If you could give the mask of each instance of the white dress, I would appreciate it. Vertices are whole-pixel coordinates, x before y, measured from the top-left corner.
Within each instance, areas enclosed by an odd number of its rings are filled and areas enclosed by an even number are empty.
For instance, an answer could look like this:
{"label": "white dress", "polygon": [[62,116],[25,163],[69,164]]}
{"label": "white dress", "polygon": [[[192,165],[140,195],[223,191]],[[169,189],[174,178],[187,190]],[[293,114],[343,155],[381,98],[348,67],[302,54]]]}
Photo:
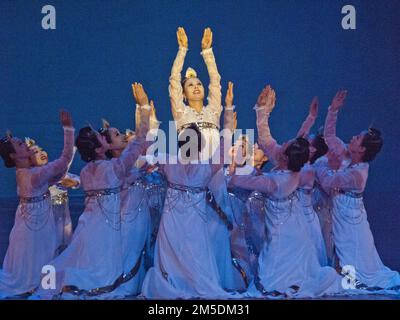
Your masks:
{"label": "white dress", "polygon": [[206,160],[213,156],[219,145],[220,137],[219,131],[220,123],[220,118],[222,110],[221,101],[221,87],[220,82],[221,78],[218,72],[212,48],[204,50],[201,53],[207,67],[210,79],[209,90],[207,99],[209,104],[203,107],[202,111],[199,113],[183,102],[183,91],[181,81],[181,73],[187,51],[187,48],[180,47],[178,52],[171,71],[171,75],[169,81],[169,92],[171,103],[172,112],[178,132],[191,123],[197,123],[205,139],[205,144],[204,149],[201,154],[201,160]]}
{"label": "white dress", "polygon": [[362,195],[367,181],[369,164],[365,163],[361,163],[333,173],[328,167],[318,169],[318,179],[325,190],[330,192],[332,204],[333,222],[333,239],[340,266],[343,273],[349,272],[349,279],[355,281],[351,284],[358,289],[366,289],[369,291],[379,291],[382,289],[392,289],[396,287],[400,294],[400,273],[391,270],[383,264],[376,249],[372,233],[368,221]]}
{"label": "white dress", "polygon": [[156,243],[154,262],[154,267],[148,270],[143,284],[142,295],[150,299],[170,299],[211,298],[225,298],[231,296],[222,288],[209,226],[210,218],[210,212],[206,198],[207,187],[213,175],[217,170],[208,164],[183,164],[179,163],[160,166],[168,182],[168,187]]}
{"label": "white dress", "polygon": [[57,247],[56,230],[52,209],[52,205],[48,188],[62,177],[68,169],[68,163],[72,160],[74,137],[74,129],[64,128],[64,148],[60,158],[43,166],[26,169],[17,169],[16,173],[17,185],[17,191],[20,201],[16,212],[15,221],[9,240],[9,246],[3,264],[3,268],[0,272],[0,298],[23,294],[32,291],[40,286],[43,266],[47,265],[55,256]]}
{"label": "white dress", "polygon": [[259,257],[258,272],[248,291],[248,295],[254,297],[283,297],[287,296],[296,298],[305,297],[314,297],[342,292],[341,277],[331,267],[321,267],[318,260],[316,249],[308,234],[304,223],[302,205],[295,194],[300,180],[300,174],[287,171],[276,171],[272,173],[258,176],[233,176],[230,183],[237,186],[251,190],[255,189],[266,194],[265,209],[265,221],[267,228],[267,239]]}
{"label": "white dress", "polygon": [[145,151],[147,144],[141,139],[131,141],[120,157],[109,160],[98,160],[89,162],[81,171],[81,185],[86,194],[85,208],[79,219],[78,225],[73,235],[72,241],[65,251],[52,262],[57,272],[57,282],[55,290],[39,290],[35,296],[44,299],[51,298],[62,291],[65,297],[74,299],[87,298],[110,298],[121,297],[118,293],[112,293],[113,285],[124,275],[121,229],[121,189],[126,177],[140,154]]}
{"label": "white dress", "polygon": [[209,185],[209,188],[218,205],[221,209],[222,218],[214,211],[210,212],[210,218],[209,227],[212,235],[215,254],[222,285],[225,290],[232,291],[243,291],[247,288],[250,275],[251,274],[248,259],[247,247],[244,229],[244,219],[246,207],[245,204],[246,200],[240,199],[228,190],[225,178],[225,169],[221,168],[213,177]]}
{"label": "white dress", "polygon": [[124,296],[135,295],[140,293],[142,284],[145,274],[145,260],[144,256],[151,222],[148,203],[148,199],[145,185],[143,181],[143,172],[134,167],[126,178],[121,193],[121,218],[122,254],[124,274],[129,274],[130,280],[118,287],[114,293]]}
{"label": "white dress", "polygon": [[[336,253],[343,273],[347,273],[350,284],[349,288],[365,289],[371,292],[387,289],[400,292],[400,274],[387,268],[382,262],[376,249],[372,233],[368,222],[363,200],[363,194],[367,180],[369,167],[368,163],[359,163],[350,165],[335,172],[331,170],[326,166],[319,166],[317,170],[317,178],[322,187],[331,196],[333,223],[333,237]],[[336,135],[337,112],[329,107],[324,129],[324,136],[330,151],[339,156],[342,163],[348,158],[348,148]]]}

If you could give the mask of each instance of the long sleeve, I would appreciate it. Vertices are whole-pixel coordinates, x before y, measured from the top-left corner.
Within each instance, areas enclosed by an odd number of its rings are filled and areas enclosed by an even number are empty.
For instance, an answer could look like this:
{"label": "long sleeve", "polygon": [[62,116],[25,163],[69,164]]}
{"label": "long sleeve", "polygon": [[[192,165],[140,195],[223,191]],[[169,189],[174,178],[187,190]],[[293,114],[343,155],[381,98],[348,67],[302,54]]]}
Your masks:
{"label": "long sleeve", "polygon": [[309,134],[309,133],[315,122],[316,118],[316,117],[310,114],[308,114],[307,118],[306,118],[297,134],[297,137],[301,137],[306,138]]}
{"label": "long sleeve", "polygon": [[146,141],[146,135],[148,131],[149,127],[150,105],[140,106],[140,117],[141,119],[137,135],[135,139],[131,141],[122,153],[120,157],[112,159],[114,171],[117,176],[121,179],[127,176],[134,165],[139,156],[144,153],[149,146],[154,142],[152,141]]}
{"label": "long sleeve", "polygon": [[[154,115],[150,114],[149,123],[149,129],[151,130],[155,129],[155,130],[159,129],[160,123],[162,122],[158,121],[158,120],[156,115]],[[135,132],[138,132],[140,127],[140,105],[137,104],[136,106],[135,115]]]}
{"label": "long sleeve", "polygon": [[[316,168],[316,173],[318,181],[325,191],[329,193],[335,189],[339,189],[345,191],[352,191],[361,192],[365,189],[366,179],[365,175],[357,169],[350,167],[342,170],[336,171],[332,170],[326,166],[320,166]],[[368,171],[368,167],[366,167],[366,175]]]}
{"label": "long sleeve", "polygon": [[218,114],[222,114],[221,93],[221,87],[220,80],[221,82],[221,77],[218,71],[215,59],[212,48],[202,50],[201,54],[206,64],[210,80],[209,86],[208,99],[207,97],[208,103],[208,108],[211,108],[211,110]]}
{"label": "long sleeve", "polygon": [[74,128],[64,127],[64,145],[63,150],[61,155],[58,159],[51,162],[44,166],[36,168],[35,172],[32,176],[32,185],[42,185],[48,183],[49,185],[54,184],[65,175],[68,170],[69,165],[72,160],[73,156],[74,142]]}
{"label": "long sleeve", "polygon": [[328,109],[328,111],[325,122],[324,133],[324,137],[325,141],[328,146],[330,152],[333,152],[340,157],[343,157],[345,152],[346,152],[346,147],[342,140],[339,139],[336,135],[336,127],[338,111],[333,111],[331,105]]}
{"label": "long sleeve", "polygon": [[269,118],[270,114],[266,110],[265,106],[258,106],[256,105],[254,109],[256,110],[257,119],[258,141],[259,146],[268,157],[272,163],[276,164],[280,154],[282,152],[282,148],[272,136],[270,131],[269,124]]}
{"label": "long sleeve", "polygon": [[187,48],[180,47],[177,54],[172,67],[171,74],[169,80],[169,94],[171,103],[172,113],[175,121],[178,121],[181,117],[184,111],[183,95],[183,91],[181,81],[181,74],[183,67],[185,57],[187,52]]}
{"label": "long sleeve", "polygon": [[234,175],[231,179],[229,183],[231,186],[235,186],[240,187],[247,190],[258,191],[266,194],[270,194],[276,192],[278,186],[275,180],[271,176],[267,175],[257,175],[259,176],[251,175]]}
{"label": "long sleeve", "polygon": [[234,124],[234,111],[235,107],[233,106],[231,107],[225,107],[224,111],[223,126],[224,129],[228,129],[229,130],[233,133],[235,129]]}

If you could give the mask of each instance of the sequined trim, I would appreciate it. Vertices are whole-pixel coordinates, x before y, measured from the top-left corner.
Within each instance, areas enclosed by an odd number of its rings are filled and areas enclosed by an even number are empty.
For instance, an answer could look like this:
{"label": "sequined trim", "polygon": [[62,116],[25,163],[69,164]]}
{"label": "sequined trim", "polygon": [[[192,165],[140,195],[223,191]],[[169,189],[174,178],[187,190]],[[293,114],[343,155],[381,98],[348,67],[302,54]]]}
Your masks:
{"label": "sequined trim", "polygon": [[96,190],[91,190],[85,191],[85,197],[100,197],[102,196],[116,194],[121,192],[121,187],[117,187],[115,188],[104,189]]}
{"label": "sequined trim", "polygon": [[192,123],[188,123],[180,127],[177,132],[178,132],[178,135],[181,132],[185,129],[189,127],[194,123],[200,130],[209,128],[210,129],[214,129],[219,130],[219,127],[216,125],[212,123],[208,122],[194,122]]}
{"label": "sequined trim", "polygon": [[209,190],[205,187],[195,187],[182,185],[169,182],[168,185],[168,187],[172,189],[181,191],[185,192],[196,193],[206,192]]}

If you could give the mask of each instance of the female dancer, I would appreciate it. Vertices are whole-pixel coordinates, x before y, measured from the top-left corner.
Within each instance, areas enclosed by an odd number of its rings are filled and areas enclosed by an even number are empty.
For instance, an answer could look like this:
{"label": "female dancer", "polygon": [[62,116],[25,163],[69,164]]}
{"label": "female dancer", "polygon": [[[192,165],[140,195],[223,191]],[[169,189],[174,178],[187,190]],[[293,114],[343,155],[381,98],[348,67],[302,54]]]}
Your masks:
{"label": "female dancer", "polygon": [[[121,192],[121,224],[122,250],[124,281],[113,293],[114,294],[123,296],[136,295],[140,293],[142,283],[145,274],[144,255],[148,238],[151,227],[151,219],[149,209],[149,202],[146,185],[144,181],[145,169],[134,166],[128,173],[125,179]],[[128,143],[126,135],[120,133],[117,128],[110,127],[109,123],[103,120],[103,128],[99,131],[105,138],[110,147],[109,158],[119,158],[126,147]],[[149,105],[148,97],[140,84],[135,83],[132,86],[135,99],[137,104],[136,108],[138,117],[136,127],[136,132],[138,132],[140,125],[140,110],[142,106]],[[150,129],[158,130],[158,122],[155,115],[154,105],[151,100],[150,123]],[[139,160],[135,162],[138,164]]]}
{"label": "female dancer", "polygon": [[[327,265],[326,248],[320,225],[319,220],[312,206],[312,193],[314,186],[315,171],[312,165],[305,164],[300,171],[300,181],[298,191],[298,196],[303,208],[303,216],[309,235],[317,250],[319,261],[322,267]],[[259,142],[261,147],[272,162],[279,166],[281,161],[285,161],[283,154],[283,147],[276,142],[271,136],[269,126],[269,116],[273,109],[275,104],[275,93],[271,88],[267,86],[260,95],[257,104],[257,125],[259,132],[263,132],[268,133],[259,137]],[[318,110],[318,101],[315,96],[310,106],[309,114],[298,133],[296,137],[308,138],[310,129],[313,125],[317,116]],[[314,159],[316,154],[321,154],[320,150],[316,149],[314,145],[310,144],[309,161]]]}
{"label": "female dancer", "polygon": [[[334,98],[328,110],[325,126],[324,135],[329,148],[329,165],[333,170],[326,166],[318,167],[317,172],[318,179],[323,188],[331,195],[333,218],[333,234],[336,251],[342,273],[347,275],[353,287],[374,291],[382,289],[396,289],[400,292],[400,277],[399,273],[391,270],[383,264],[375,247],[372,233],[367,219],[367,215],[363,201],[363,193],[368,178],[369,164],[381,150],[383,143],[380,131],[371,128],[353,137],[347,147],[336,135],[336,124],[338,111],[343,106],[347,91],[339,91]],[[338,170],[345,157],[351,160],[351,164],[342,170]]]}
{"label": "female dancer", "polygon": [[[63,178],[55,184],[49,187],[50,195],[53,208],[52,207],[56,226],[57,240],[57,255],[59,255],[70,243],[72,236],[72,224],[69,207],[68,191],[67,190],[71,188],[75,189],[79,187],[80,181],[79,176],[67,172]],[[42,166],[48,164],[48,153],[39,147],[33,139],[25,138],[25,141],[29,148],[33,153],[31,160],[33,166]],[[73,158],[77,149],[74,146]],[[72,163],[72,159],[68,166],[68,170]]]}
{"label": "female dancer", "polygon": [[[267,199],[265,203],[266,216],[265,221],[268,231],[267,238],[259,258],[258,273],[248,292],[249,296],[275,296],[312,297],[340,292],[341,278],[331,267],[321,267],[318,259],[316,249],[309,236],[304,222],[303,209],[295,193],[301,181],[300,170],[309,158],[309,142],[303,138],[297,138],[284,144],[280,156],[280,160],[276,169],[270,173],[256,176],[248,175],[233,175],[230,184],[251,190],[255,190],[265,193]],[[269,114],[274,106],[275,92],[268,86],[263,91],[258,101],[263,102],[256,106],[260,142],[272,143],[268,125],[260,125],[262,120],[267,120]]]}
{"label": "female dancer", "polygon": [[90,127],[85,127],[80,130],[75,142],[82,159],[88,163],[81,171],[81,184],[86,196],[85,203],[85,210],[81,215],[71,243],[63,253],[52,262],[57,272],[57,282],[55,290],[39,290],[36,295],[43,299],[49,298],[62,291],[62,298],[108,298],[117,296],[113,292],[124,280],[121,231],[121,188],[126,178],[138,157],[145,151],[150,143],[144,140],[148,129],[150,106],[142,105],[141,110],[141,127],[134,140],[129,143],[118,158],[107,159],[106,153],[112,150],[104,137]]}
{"label": "female dancer", "polygon": [[64,129],[64,148],[60,158],[56,160],[41,166],[35,166],[32,162],[33,153],[23,141],[10,135],[0,140],[0,154],[8,168],[16,167],[17,192],[20,199],[15,218],[15,223],[11,232],[9,245],[0,275],[0,298],[28,293],[32,291],[40,285],[42,268],[54,258],[57,249],[56,232],[48,188],[62,177],[67,170],[69,162],[72,160],[74,131],[70,114],[62,110],[61,115],[61,122]]}
{"label": "female dancer", "polygon": [[[208,96],[208,107],[203,106],[204,94],[204,88],[202,83],[193,69],[189,68],[186,73],[185,77],[181,83],[181,73],[188,48],[188,40],[186,35],[184,29],[180,27],[177,32],[177,37],[179,48],[177,55],[173,64],[169,81],[169,92],[173,116],[177,127],[178,133],[188,126],[192,123],[196,123],[204,137],[205,146],[201,154],[203,160],[207,159],[214,155],[215,150],[219,147],[219,130],[220,116],[222,111],[221,102],[221,95],[220,76],[215,61],[214,55],[212,49],[212,33],[210,28],[205,28],[202,40],[202,55],[208,70],[210,80]],[[184,102],[187,101],[188,105]]]}
{"label": "female dancer", "polygon": [[[214,174],[220,169],[224,159],[220,159],[220,164],[216,165],[210,164],[210,159],[200,161],[204,137],[203,137],[197,125],[193,124],[179,133],[179,153],[177,159],[169,154],[168,160],[160,154],[158,158],[166,161],[159,165],[159,169],[165,176],[168,182],[168,187],[156,243],[154,262],[154,267],[148,270],[143,284],[142,293],[146,298],[158,299],[195,298],[225,298],[233,296],[223,290],[216,260],[215,248],[209,224],[213,220],[216,213],[210,210],[207,196],[209,184]],[[224,150],[224,146],[222,142],[219,149]]]}

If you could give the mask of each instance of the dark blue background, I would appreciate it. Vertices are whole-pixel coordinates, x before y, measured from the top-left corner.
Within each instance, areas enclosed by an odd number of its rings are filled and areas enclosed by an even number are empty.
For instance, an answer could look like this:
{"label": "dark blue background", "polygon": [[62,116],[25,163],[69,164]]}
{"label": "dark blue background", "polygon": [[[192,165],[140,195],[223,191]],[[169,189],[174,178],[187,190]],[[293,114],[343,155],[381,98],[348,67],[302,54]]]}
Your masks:
{"label": "dark blue background", "polygon": [[[338,123],[338,134],[346,140],[372,123],[383,130],[385,138],[384,149],[371,167],[366,196],[366,204],[377,247],[385,263],[393,268],[400,269],[399,162],[400,40],[399,31],[400,1],[395,1],[240,1],[130,1],[124,0],[44,1],[0,0],[0,131],[10,127],[16,136],[32,136],[55,158],[61,150],[62,136],[58,118],[58,108],[64,106],[72,112],[77,129],[89,121],[97,127],[102,116],[120,128],[133,127],[134,105],[130,85],[134,81],[141,81],[156,104],[158,115],[165,130],[171,115],[167,89],[170,69],[177,50],[175,30],[179,26],[185,26],[189,39],[189,51],[186,64],[195,68],[204,82],[208,83],[206,70],[199,52],[203,28],[210,26],[214,33],[214,50],[221,75],[224,92],[229,79],[235,83],[235,103],[238,107],[239,127],[254,128],[255,118],[252,108],[263,85],[270,82],[277,91],[277,105],[271,121],[274,136],[282,141],[293,137],[306,114],[311,97],[318,94],[321,103],[317,129],[323,122],[326,109],[338,88],[348,88],[349,95]],[[41,7],[46,4],[53,4],[57,11],[57,30],[48,31],[41,29]],[[341,7],[350,3],[357,9],[357,30],[343,30],[341,26]],[[15,196],[14,171],[0,167],[0,195]],[[72,166],[72,172],[79,172],[83,164],[78,158]]]}

